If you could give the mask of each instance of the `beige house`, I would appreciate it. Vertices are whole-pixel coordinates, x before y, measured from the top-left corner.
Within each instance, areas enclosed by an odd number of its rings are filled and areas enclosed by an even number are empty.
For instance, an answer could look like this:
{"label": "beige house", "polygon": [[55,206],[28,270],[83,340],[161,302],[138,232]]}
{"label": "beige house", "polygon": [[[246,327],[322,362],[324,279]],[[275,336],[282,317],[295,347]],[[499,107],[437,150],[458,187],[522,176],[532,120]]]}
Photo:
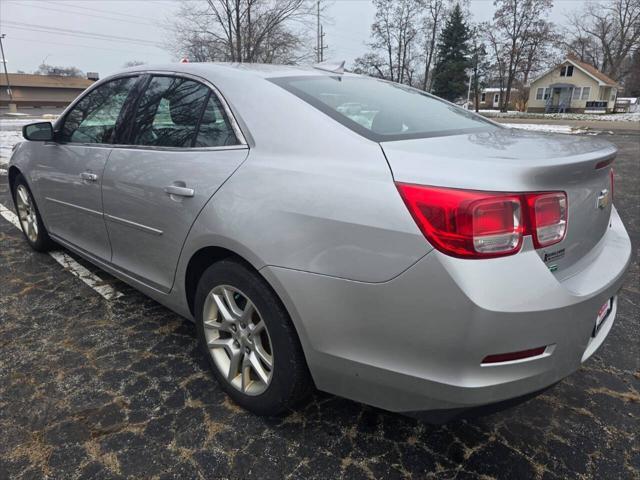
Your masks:
{"label": "beige house", "polygon": [[619,85],[613,80],[589,64],[579,61],[576,57],[568,56],[563,62],[531,82],[527,108],[527,112],[541,112],[608,113],[614,110]]}
{"label": "beige house", "polygon": [[[24,74],[8,73],[14,103],[19,107],[41,107],[46,106],[65,107],[69,104],[96,80],[78,77]],[[7,83],[5,74],[0,74],[0,107],[6,107],[9,103],[9,96],[7,92]]]}

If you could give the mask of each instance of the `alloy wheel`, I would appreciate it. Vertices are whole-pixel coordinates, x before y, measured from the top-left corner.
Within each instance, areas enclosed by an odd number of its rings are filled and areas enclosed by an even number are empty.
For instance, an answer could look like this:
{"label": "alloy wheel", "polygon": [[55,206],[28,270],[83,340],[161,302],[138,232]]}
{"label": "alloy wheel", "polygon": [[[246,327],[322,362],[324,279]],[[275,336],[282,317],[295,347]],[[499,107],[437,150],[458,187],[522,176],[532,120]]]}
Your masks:
{"label": "alloy wheel", "polygon": [[273,350],[270,336],[262,317],[252,301],[242,292],[236,288],[226,285],[221,285],[212,289],[207,296],[203,311],[204,332],[209,352],[221,374],[235,388],[248,395],[260,395],[266,390],[272,380],[274,363]]}
{"label": "alloy wheel", "polygon": [[16,206],[20,222],[24,232],[29,240],[34,243],[37,241],[38,233],[38,227],[37,214],[29,192],[24,185],[18,185],[16,192]]}

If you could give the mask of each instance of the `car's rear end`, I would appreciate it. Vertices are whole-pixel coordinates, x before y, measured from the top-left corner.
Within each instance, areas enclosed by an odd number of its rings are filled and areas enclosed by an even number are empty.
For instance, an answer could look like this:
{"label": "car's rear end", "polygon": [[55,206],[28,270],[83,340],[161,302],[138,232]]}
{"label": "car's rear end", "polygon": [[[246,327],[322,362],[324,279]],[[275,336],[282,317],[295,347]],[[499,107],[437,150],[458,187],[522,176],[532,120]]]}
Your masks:
{"label": "car's rear end", "polygon": [[405,87],[393,86],[387,100],[380,100],[387,92],[363,82],[352,89],[347,86],[356,79],[312,81],[295,79],[278,83],[358,133],[379,143],[397,188],[398,196],[379,199],[386,202],[402,201],[416,225],[416,231],[433,250],[400,275],[382,283],[366,283],[293,272],[279,272],[275,281],[285,289],[315,349],[308,353],[317,385],[323,389],[398,412],[441,411],[445,417],[458,410],[498,402],[542,390],[574,371],[601,345],[613,324],[617,309],[617,295],[631,256],[631,242],[612,203],[614,190],[612,170],[616,149],[606,141],[580,136],[550,135],[507,129],[487,122],[431,97],[423,104],[416,91],[395,95]]}

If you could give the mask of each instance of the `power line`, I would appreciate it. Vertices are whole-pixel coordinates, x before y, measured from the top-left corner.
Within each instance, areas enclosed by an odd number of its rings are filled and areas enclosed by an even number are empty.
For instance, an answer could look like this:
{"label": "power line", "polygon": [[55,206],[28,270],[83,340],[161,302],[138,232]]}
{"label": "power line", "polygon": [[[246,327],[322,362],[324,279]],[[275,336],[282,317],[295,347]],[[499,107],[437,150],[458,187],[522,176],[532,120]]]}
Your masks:
{"label": "power line", "polygon": [[[68,46],[78,48],[96,50],[101,50],[118,52],[133,53],[144,55],[149,53],[135,50],[126,49],[116,49],[104,47],[100,47],[88,45],[81,45],[77,44],[51,41],[47,40],[47,45],[51,44],[54,45]],[[12,35],[10,40],[16,40],[37,43],[42,43],[42,40],[36,40],[32,38],[25,38],[17,36]]]}
{"label": "power line", "polygon": [[20,22],[6,21],[2,23],[10,27],[24,30],[28,30],[56,34],[104,40],[109,40],[128,43],[135,43],[139,45],[150,46],[160,46],[159,44],[151,41],[137,38],[111,35],[83,31],[71,29],[66,29],[41,25]]}
{"label": "power line", "polygon": [[[139,25],[152,26],[156,26],[158,25],[150,22],[139,22],[122,18],[114,17],[110,17],[102,15],[98,15],[87,13],[77,12],[73,12],[74,15],[78,15],[88,17],[96,18],[104,20],[114,21],[127,23]],[[41,9],[65,13],[69,13],[68,10],[54,8],[52,7],[37,6],[38,9]],[[32,4],[21,3],[16,6],[30,8],[36,7]]]}

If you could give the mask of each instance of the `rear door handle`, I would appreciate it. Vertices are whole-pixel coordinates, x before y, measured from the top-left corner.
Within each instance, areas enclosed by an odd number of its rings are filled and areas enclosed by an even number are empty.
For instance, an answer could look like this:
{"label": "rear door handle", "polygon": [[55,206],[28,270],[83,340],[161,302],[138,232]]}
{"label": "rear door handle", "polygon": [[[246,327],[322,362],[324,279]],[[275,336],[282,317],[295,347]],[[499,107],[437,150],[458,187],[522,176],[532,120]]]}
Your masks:
{"label": "rear door handle", "polygon": [[87,172],[83,172],[79,175],[81,179],[89,182],[93,182],[97,181],[98,177],[98,175],[93,173]]}
{"label": "rear door handle", "polygon": [[195,193],[194,189],[172,185],[171,185],[164,188],[165,193],[172,195],[187,197],[193,197]]}

